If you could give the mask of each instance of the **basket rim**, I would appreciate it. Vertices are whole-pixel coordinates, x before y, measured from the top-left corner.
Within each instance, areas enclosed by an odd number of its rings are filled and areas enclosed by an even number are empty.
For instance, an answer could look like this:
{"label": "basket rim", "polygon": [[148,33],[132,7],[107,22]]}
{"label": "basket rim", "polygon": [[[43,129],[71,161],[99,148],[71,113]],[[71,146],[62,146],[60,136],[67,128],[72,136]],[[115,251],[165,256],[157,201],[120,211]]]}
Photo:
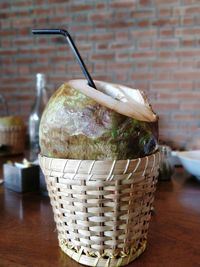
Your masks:
{"label": "basket rim", "polygon": [[96,162],[111,162],[116,161],[121,162],[125,161],[123,162],[129,161],[131,162],[141,160],[141,161],[146,159],[147,158],[153,157],[157,155],[160,155],[159,149],[157,149],[157,150],[150,154],[143,157],[140,157],[132,159],[118,159],[120,160],[112,159],[97,160],[91,159],[78,159],[62,158],[55,158],[46,156],[40,153],[39,152],[38,158],[45,158],[51,160],[51,159],[62,160],[68,160],[76,162],[82,160],[80,161],[89,162],[93,161]]}

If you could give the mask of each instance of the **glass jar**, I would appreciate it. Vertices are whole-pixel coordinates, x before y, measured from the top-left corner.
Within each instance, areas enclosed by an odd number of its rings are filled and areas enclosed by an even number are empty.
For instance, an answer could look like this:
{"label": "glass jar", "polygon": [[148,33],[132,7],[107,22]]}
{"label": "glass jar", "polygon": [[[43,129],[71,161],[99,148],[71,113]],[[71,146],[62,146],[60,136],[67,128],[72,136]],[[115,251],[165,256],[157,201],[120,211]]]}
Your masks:
{"label": "glass jar", "polygon": [[161,160],[160,164],[158,180],[162,181],[166,181],[170,180],[174,170],[173,164],[172,166],[170,159],[171,159],[171,152],[172,152],[170,147],[168,146],[166,146],[162,145],[164,146],[159,146],[159,150],[161,155]]}
{"label": "glass jar", "polygon": [[46,78],[44,74],[40,73],[39,73],[37,74],[36,75],[36,97],[29,118],[29,126],[30,154],[30,160],[33,161],[37,159],[39,151],[40,151],[39,142],[39,127],[40,121],[44,108],[47,103],[48,100],[46,86]]}

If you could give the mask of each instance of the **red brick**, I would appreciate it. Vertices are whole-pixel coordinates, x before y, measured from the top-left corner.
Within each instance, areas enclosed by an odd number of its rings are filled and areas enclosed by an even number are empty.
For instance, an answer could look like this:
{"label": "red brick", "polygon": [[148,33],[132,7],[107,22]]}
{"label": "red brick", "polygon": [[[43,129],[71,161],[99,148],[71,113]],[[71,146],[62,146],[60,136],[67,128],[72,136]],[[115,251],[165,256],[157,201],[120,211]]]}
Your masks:
{"label": "red brick", "polygon": [[103,13],[93,14],[92,13],[89,17],[90,20],[96,22],[96,21],[100,21],[104,20],[104,21],[109,19],[109,17],[110,19],[112,15],[111,11],[110,13],[101,12]]}
{"label": "red brick", "polygon": [[180,20],[182,26],[183,25],[187,25],[185,26],[192,25],[195,23],[195,22],[193,17],[186,17]]}
{"label": "red brick", "polygon": [[200,95],[200,91],[198,92],[192,91],[184,92],[186,91],[181,91],[177,93],[176,92],[176,97],[179,99],[183,100],[182,102],[186,101],[191,103],[191,102],[195,103],[193,102],[198,102],[199,104]]}
{"label": "red brick", "polygon": [[154,26],[158,26],[160,27],[168,25],[172,25],[174,26],[179,25],[179,19],[177,18],[173,18],[163,19],[164,18],[156,20],[151,24]]}
{"label": "red brick", "polygon": [[113,33],[108,33],[100,34],[94,33],[96,34],[93,34],[89,36],[88,37],[89,40],[92,41],[102,41],[100,42],[105,41],[113,40],[114,38],[114,37]]}
{"label": "red brick", "polygon": [[37,8],[39,9],[35,9],[34,8],[33,13],[35,16],[38,16],[43,15],[41,16],[46,15],[48,16],[54,13],[52,11],[51,9],[47,9]]}
{"label": "red brick", "polygon": [[123,32],[125,31],[121,32],[117,32],[115,33],[116,39],[117,40],[124,40],[122,41],[128,40],[129,34],[128,36],[128,32]]}
{"label": "red brick", "polygon": [[163,37],[170,38],[168,37],[173,37],[174,35],[174,29],[172,28],[166,28],[168,29],[164,28],[165,29],[161,28],[160,31],[160,36]]}
{"label": "red brick", "polygon": [[159,57],[162,58],[174,58],[175,54],[173,51],[160,51],[159,53]]}
{"label": "red brick", "polygon": [[134,65],[135,67],[136,65],[137,69],[147,69],[149,65],[145,62],[136,62],[138,63],[134,63]]}
{"label": "red brick", "polygon": [[152,41],[142,40],[143,41],[139,41],[138,46],[139,49],[148,49],[146,48],[151,49],[152,47]]}
{"label": "red brick", "polygon": [[106,43],[101,43],[103,44],[98,44],[97,48],[101,50],[107,49],[105,50],[107,50],[108,48],[108,44]]}
{"label": "red brick", "polygon": [[[69,23],[71,20],[71,18],[67,16],[63,16],[59,17],[55,16],[51,19],[51,23],[54,24],[54,23],[58,24],[62,24],[63,25]],[[47,17],[46,16],[45,18],[41,18],[37,19],[37,23],[41,24],[40,23],[44,24],[49,22],[48,21]]]}
{"label": "red brick", "polygon": [[93,25],[73,25],[71,28],[71,32],[81,31],[84,32],[88,32],[92,31],[93,27]]}
{"label": "red brick", "polygon": [[110,22],[107,26],[108,28],[117,29],[121,29],[126,28],[133,27],[134,23],[134,22],[116,21],[118,22]]}
{"label": "red brick", "polygon": [[[192,0],[185,0],[182,2],[186,5],[194,4],[195,1]],[[197,3],[198,1],[199,0],[196,1]]]}
{"label": "red brick", "polygon": [[[56,64],[55,67],[55,71],[62,72],[66,72],[67,69],[65,65],[60,65]],[[70,70],[73,71],[74,71],[72,67],[73,66],[70,66]],[[77,67],[76,70],[77,68],[80,72],[80,66],[79,69]]]}
{"label": "red brick", "polygon": [[200,80],[200,69],[199,71],[195,71],[196,70],[192,71],[186,71],[174,72],[173,77],[174,79],[187,80]]}
{"label": "red brick", "polygon": [[25,65],[21,65],[23,66],[19,66],[18,69],[19,73],[22,74],[26,74],[30,73],[30,69],[29,66]]}
{"label": "red brick", "polygon": [[10,56],[16,54],[17,54],[17,50],[15,49],[11,49],[13,50],[9,49],[7,50],[0,50],[0,55],[5,56]]}
{"label": "red brick", "polygon": [[24,45],[25,46],[33,44],[33,40],[29,39],[18,39],[20,40],[15,40],[14,42],[16,46],[20,46]]}
{"label": "red brick", "polygon": [[127,80],[127,74],[122,73],[121,75],[120,73],[116,75],[116,80],[120,81],[120,82],[124,81],[123,82]]}
{"label": "red brick", "polygon": [[11,29],[7,30],[0,30],[0,35],[4,37],[8,36],[9,37],[13,37],[15,34],[15,30]]}
{"label": "red brick", "polygon": [[128,0],[124,0],[122,1],[115,1],[110,3],[110,6],[114,8],[134,8],[136,4],[134,1]]}
{"label": "red brick", "polygon": [[4,12],[0,12],[0,19],[4,19],[8,18],[9,14],[10,13]]}
{"label": "red brick", "polygon": [[103,3],[97,3],[96,5],[97,9],[103,9],[107,6]]}
{"label": "red brick", "polygon": [[131,17],[131,12],[127,12],[127,10],[121,9],[115,9],[115,12],[111,12],[110,20],[111,19],[118,21],[119,19],[122,20],[126,21],[127,20]]}
{"label": "red brick", "polygon": [[179,81],[180,90],[181,89],[188,90],[192,90],[193,88],[193,82],[191,81],[186,81],[188,82],[184,81],[185,82]]}
{"label": "red brick", "polygon": [[126,52],[118,52],[116,56],[116,57],[120,59],[124,59],[128,60],[128,59],[130,56],[130,54]]}
{"label": "red brick", "polygon": [[81,51],[91,51],[92,47],[92,44],[85,44],[81,43],[77,45],[78,49]]}
{"label": "red brick", "polygon": [[24,28],[20,29],[18,29],[18,36],[22,36],[25,35],[26,37],[30,35],[30,29]]}
{"label": "red brick", "polygon": [[2,39],[1,41],[1,45],[3,48],[10,47],[12,44],[12,40],[8,39]]}
{"label": "red brick", "polygon": [[165,92],[160,92],[160,91],[156,94],[156,98],[159,100],[167,99],[171,99],[172,95],[172,93],[168,92],[169,93]]}
{"label": "red brick", "polygon": [[174,48],[178,46],[179,45],[179,41],[178,39],[174,39],[172,40],[169,39],[165,40],[157,40],[155,43],[155,47],[158,48],[166,48],[170,47]]}
{"label": "red brick", "polygon": [[156,57],[156,53],[153,51],[145,51],[141,52],[135,52],[131,54],[131,57],[137,59],[143,59],[152,58]]}
{"label": "red brick", "polygon": [[182,110],[188,111],[189,110],[193,111],[198,110],[200,109],[200,102],[196,103],[183,101],[185,102],[181,103],[180,108]]}
{"label": "red brick", "polygon": [[192,39],[183,39],[181,43],[182,46],[189,47],[195,46],[196,42],[196,40]]}
{"label": "red brick", "polygon": [[[12,13],[12,16],[17,17],[15,18],[16,20],[18,16],[19,17],[21,17],[19,18],[24,17],[31,15],[30,10],[18,10],[16,11],[14,12],[16,13]],[[10,13],[9,15],[11,15]]]}
{"label": "red brick", "polygon": [[[129,85],[130,88],[139,89],[143,91],[150,89],[149,88],[149,82],[145,81],[134,81],[134,84],[133,85]],[[149,93],[150,93],[149,91],[148,95],[149,97]]]}
{"label": "red brick", "polygon": [[176,62],[169,61],[165,61],[167,62],[161,61],[162,62],[157,61],[157,62],[152,63],[152,67],[155,68],[162,68],[173,69],[178,68],[179,64],[176,60]]}
{"label": "red brick", "polygon": [[91,58],[93,59],[91,60],[106,60],[106,61],[110,60],[114,58],[114,54],[112,53],[108,53],[110,54],[95,54],[97,55],[93,54]]}
{"label": "red brick", "polygon": [[8,83],[15,84],[26,83],[30,81],[30,78],[28,77],[23,76],[19,76],[15,77],[13,76],[11,80],[10,77],[7,81]]}
{"label": "red brick", "polygon": [[167,7],[165,8],[160,8],[158,12],[159,12],[159,16],[162,17],[167,16],[168,17],[172,15],[172,8],[171,7]]}
{"label": "red brick", "polygon": [[175,111],[179,109],[180,105],[177,103],[169,103],[171,102],[165,103],[161,103],[162,102],[158,103],[154,103],[154,109],[157,110],[162,111],[160,110],[164,111],[168,111],[168,112],[173,110]]}
{"label": "red brick", "polygon": [[140,0],[139,3],[141,6],[146,6],[151,5],[151,0]]}
{"label": "red brick", "polygon": [[185,10],[184,14],[187,15],[195,15],[193,14],[199,15],[200,11],[200,6],[198,5],[194,6],[193,4],[192,6],[186,7]]}
{"label": "red brick", "polygon": [[176,82],[170,82],[166,81],[162,82],[160,81],[158,82],[152,82],[151,84],[151,88],[154,89],[159,89],[159,91],[162,90],[167,90],[167,92],[171,92],[171,90],[175,90],[179,88],[179,84]]}
{"label": "red brick", "polygon": [[33,58],[18,58],[17,60],[16,58],[16,63],[19,64],[31,64],[35,62],[35,59]]}
{"label": "red brick", "polygon": [[147,27],[151,25],[150,21],[148,20],[144,20],[140,21],[137,23],[138,27]]}
{"label": "red brick", "polygon": [[107,63],[105,62],[101,62],[103,63],[96,63],[95,65],[95,69],[98,70],[104,70],[105,71],[107,67]]}
{"label": "red brick", "polygon": [[171,5],[175,5],[179,4],[179,0],[168,0],[166,3],[166,0],[155,0],[155,2],[154,0],[155,4],[160,5],[166,5],[166,4],[168,5],[173,4]]}
{"label": "red brick", "polygon": [[144,73],[133,73],[131,76],[132,79],[135,80],[150,80],[154,79],[154,74],[152,73],[146,73],[142,72]]}
{"label": "red brick", "polygon": [[44,0],[34,0],[34,1],[36,5],[40,5],[44,3]]}
{"label": "red brick", "polygon": [[47,73],[51,72],[53,68],[51,67],[53,66],[45,66],[47,67],[36,65],[38,66],[33,66],[31,69],[32,72],[35,73],[39,73],[39,72],[43,73]]}
{"label": "red brick", "polygon": [[112,82],[112,78],[110,77],[108,76],[110,75],[93,75],[95,80],[105,81],[110,82]]}
{"label": "red brick", "polygon": [[1,68],[1,72],[5,75],[11,75],[12,73],[12,75],[17,73],[17,67],[15,66],[10,67],[9,65],[9,67],[5,66],[2,70]]}
{"label": "red brick", "polygon": [[49,47],[39,48],[40,47],[32,49],[32,53],[33,52],[35,51],[36,53],[43,54],[47,54],[53,52],[55,52],[55,47]]}
{"label": "red brick", "polygon": [[151,9],[147,10],[143,10],[133,11],[131,14],[132,17],[135,18],[142,18],[146,19],[154,16],[155,14],[155,10]]}
{"label": "red brick", "polygon": [[30,7],[32,4],[32,0],[22,0],[24,1],[17,0],[19,1],[15,1],[11,4],[14,6],[19,7]]}
{"label": "red brick", "polygon": [[126,69],[131,70],[131,69],[133,65],[132,63],[126,63],[122,62],[118,63],[116,62],[112,63],[108,62],[107,64],[107,68],[109,69],[116,70],[122,70]]}
{"label": "red brick", "polygon": [[48,0],[49,3],[54,3],[56,4],[61,3],[59,4],[64,3],[68,2],[68,0]]}
{"label": "red brick", "polygon": [[5,30],[7,30],[11,28],[11,21],[7,20],[3,20],[5,21],[0,21],[0,29]]}
{"label": "red brick", "polygon": [[171,78],[172,71],[165,70],[163,73],[163,71],[159,72],[159,68],[155,73],[155,79],[160,80],[164,80],[168,81],[172,79]]}
{"label": "red brick", "polygon": [[140,31],[136,30],[135,30],[131,32],[131,36],[134,38],[155,38],[157,35],[157,29],[148,29],[146,30],[142,30],[144,31],[138,30]]}
{"label": "red brick", "polygon": [[[91,5],[84,4],[86,5],[82,4],[79,4],[71,6],[70,11],[71,12],[80,12],[90,10],[94,7]],[[58,0],[54,0],[56,1]]]}
{"label": "red brick", "polygon": [[195,114],[175,114],[174,116],[173,114],[173,119],[181,121],[192,121],[194,118]]}
{"label": "red brick", "polygon": [[194,28],[177,28],[175,31],[175,36],[180,36],[189,35],[191,36],[192,34],[192,36],[196,35],[200,35],[200,30],[199,26],[198,28],[196,27],[192,27]]}
{"label": "red brick", "polygon": [[4,66],[4,64],[7,65],[13,64],[13,59],[8,57],[4,58],[1,58],[1,61]]}
{"label": "red brick", "polygon": [[186,60],[188,61],[181,61],[179,65],[181,69],[182,68],[193,69],[195,66],[196,68],[195,63],[195,62],[191,60],[190,61]]}
{"label": "red brick", "polygon": [[9,1],[3,1],[5,2],[1,2],[0,5],[0,9],[8,9],[10,7],[10,3],[7,2]]}
{"label": "red brick", "polygon": [[115,44],[111,44],[111,49],[126,49],[132,46],[132,44],[122,43],[113,43]]}
{"label": "red brick", "polygon": [[30,17],[26,17],[28,18],[19,18],[13,21],[13,28],[25,28],[23,27],[28,28],[29,26],[33,26],[34,24],[34,19]]}
{"label": "red brick", "polygon": [[175,52],[175,55],[178,57],[196,57],[200,56],[200,49],[194,48],[195,49],[190,50],[192,49],[188,50],[180,50]]}
{"label": "red brick", "polygon": [[[79,22],[86,23],[88,20],[88,15],[83,13],[84,14],[80,14],[73,19],[74,22]],[[71,19],[69,16],[68,19],[69,23],[71,20]],[[60,16],[59,12],[58,15]]]}

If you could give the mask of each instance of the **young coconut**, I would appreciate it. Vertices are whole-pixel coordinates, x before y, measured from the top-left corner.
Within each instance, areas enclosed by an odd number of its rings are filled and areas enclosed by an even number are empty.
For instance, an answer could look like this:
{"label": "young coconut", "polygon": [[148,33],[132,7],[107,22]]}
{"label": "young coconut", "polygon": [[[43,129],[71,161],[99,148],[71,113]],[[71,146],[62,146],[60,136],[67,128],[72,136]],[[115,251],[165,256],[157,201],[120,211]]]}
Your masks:
{"label": "young coconut", "polygon": [[86,80],[72,80],[67,83],[63,84],[51,97],[45,109],[41,119],[40,128],[40,140],[41,154],[49,157],[58,158],[81,159],[96,160],[115,159],[119,160],[126,159],[132,159],[149,155],[157,150],[157,117],[153,111],[144,94],[139,90],[129,88],[121,85],[108,83],[99,81],[94,81],[98,90],[88,86]]}

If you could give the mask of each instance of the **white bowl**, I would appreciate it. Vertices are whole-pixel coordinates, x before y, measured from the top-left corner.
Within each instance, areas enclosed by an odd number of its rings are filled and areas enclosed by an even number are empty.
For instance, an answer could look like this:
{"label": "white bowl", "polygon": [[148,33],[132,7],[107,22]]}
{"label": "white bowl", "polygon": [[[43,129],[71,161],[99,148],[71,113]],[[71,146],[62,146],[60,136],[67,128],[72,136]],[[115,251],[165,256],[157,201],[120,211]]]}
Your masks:
{"label": "white bowl", "polygon": [[176,152],[176,153],[180,160],[184,168],[191,174],[195,176],[200,180],[200,150],[194,150],[192,151]]}

